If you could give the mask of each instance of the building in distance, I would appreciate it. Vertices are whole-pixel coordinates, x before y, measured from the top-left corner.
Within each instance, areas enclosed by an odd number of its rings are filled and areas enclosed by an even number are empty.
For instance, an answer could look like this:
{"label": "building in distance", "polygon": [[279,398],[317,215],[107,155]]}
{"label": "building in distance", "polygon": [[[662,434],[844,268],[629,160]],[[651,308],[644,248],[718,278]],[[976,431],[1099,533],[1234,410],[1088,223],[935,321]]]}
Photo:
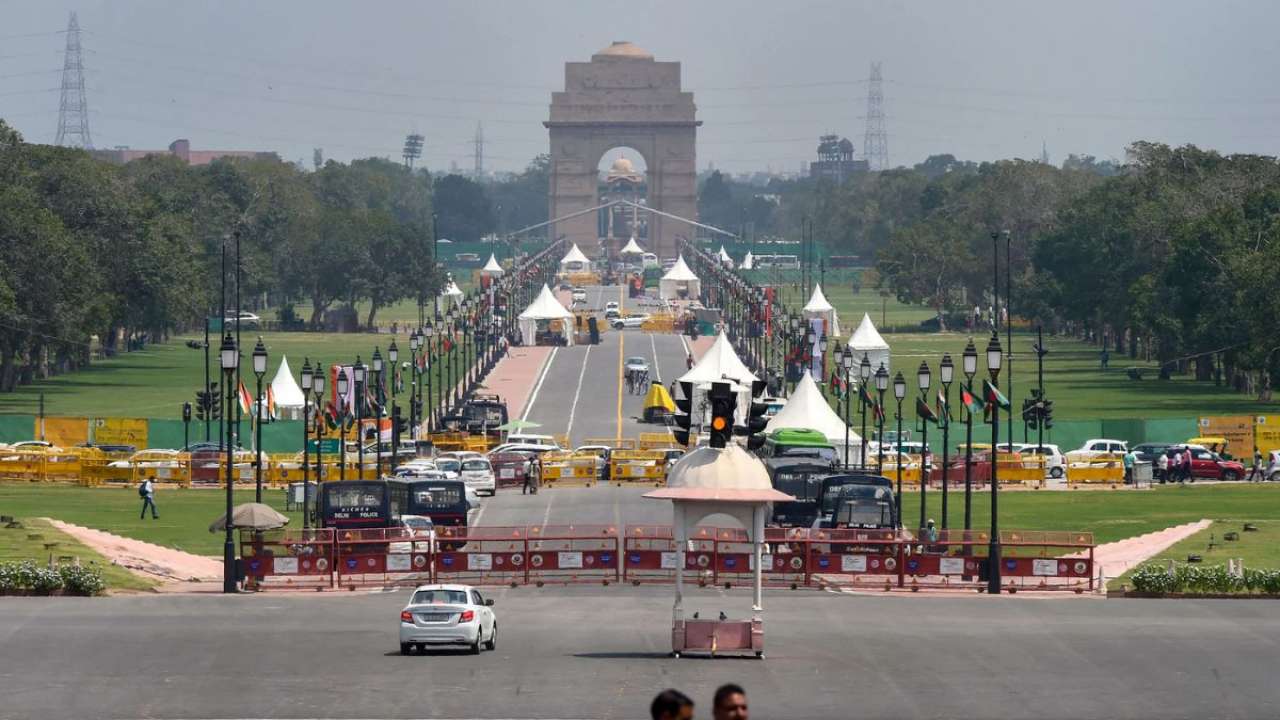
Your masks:
{"label": "building in distance", "polygon": [[814,179],[827,179],[839,185],[853,175],[869,172],[869,163],[865,160],[855,160],[852,141],[833,134],[821,135],[817,150],[818,160],[809,164],[809,176]]}
{"label": "building in distance", "polygon": [[178,158],[188,165],[193,166],[207,165],[218,159],[229,158],[280,160],[276,152],[239,150],[192,150],[188,139],[177,139],[165,150],[137,150],[122,146],[108,150],[95,150],[90,153],[96,158],[117,164],[123,164],[149,156],[172,156]]}

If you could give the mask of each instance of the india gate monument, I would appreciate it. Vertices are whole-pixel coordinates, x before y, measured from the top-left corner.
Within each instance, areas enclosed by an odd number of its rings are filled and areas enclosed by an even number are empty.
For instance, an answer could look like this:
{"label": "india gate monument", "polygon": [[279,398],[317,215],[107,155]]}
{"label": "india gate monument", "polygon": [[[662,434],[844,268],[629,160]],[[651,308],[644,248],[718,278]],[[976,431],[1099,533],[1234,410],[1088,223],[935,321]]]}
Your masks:
{"label": "india gate monument", "polygon": [[[548,122],[551,165],[549,217],[557,218],[600,205],[598,167],[606,153],[621,146],[636,150],[646,168],[646,205],[666,213],[696,220],[696,130],[699,125],[692,93],[682,91],[680,62],[657,62],[651,54],[629,42],[618,41],[594,54],[589,62],[566,62],[564,92],[553,92]],[[645,249],[662,257],[675,256],[677,237],[693,239],[693,227],[683,222],[649,212]],[[552,239],[564,236],[590,254],[598,253],[600,236],[597,215],[589,212],[554,224],[549,232]]]}

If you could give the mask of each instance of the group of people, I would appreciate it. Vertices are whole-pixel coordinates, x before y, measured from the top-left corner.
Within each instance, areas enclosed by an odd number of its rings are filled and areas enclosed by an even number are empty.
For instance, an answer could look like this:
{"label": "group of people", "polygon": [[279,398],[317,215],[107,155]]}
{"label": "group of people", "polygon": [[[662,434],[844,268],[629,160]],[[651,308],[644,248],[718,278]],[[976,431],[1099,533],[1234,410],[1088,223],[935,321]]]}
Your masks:
{"label": "group of people", "polygon": [[647,367],[642,369],[628,369],[625,374],[625,382],[629,394],[642,394],[648,391],[649,385],[649,372]]}
{"label": "group of people", "polygon": [[[712,701],[712,717],[716,720],[749,720],[748,706],[745,691],[741,686],[729,683],[717,688]],[[693,720],[695,703],[686,695],[675,689],[668,689],[658,694],[651,703],[650,712],[652,720]]]}

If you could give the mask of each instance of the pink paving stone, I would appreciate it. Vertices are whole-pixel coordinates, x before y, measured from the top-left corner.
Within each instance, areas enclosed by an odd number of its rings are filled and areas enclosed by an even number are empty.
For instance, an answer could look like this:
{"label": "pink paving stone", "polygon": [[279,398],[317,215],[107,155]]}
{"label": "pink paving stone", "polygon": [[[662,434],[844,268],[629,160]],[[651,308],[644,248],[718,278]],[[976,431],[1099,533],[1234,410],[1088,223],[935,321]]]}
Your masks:
{"label": "pink paving stone", "polygon": [[121,566],[142,577],[167,583],[193,583],[221,581],[223,571],[221,559],[197,555],[99,530],[71,524],[49,518],[48,522],[59,530],[68,534],[101,554],[114,564]]}
{"label": "pink paving stone", "polygon": [[502,358],[480,386],[486,392],[497,393],[507,404],[509,418],[514,419],[521,417],[540,373],[543,367],[548,360],[554,348],[541,346],[529,347],[511,346],[509,350],[509,355]]}

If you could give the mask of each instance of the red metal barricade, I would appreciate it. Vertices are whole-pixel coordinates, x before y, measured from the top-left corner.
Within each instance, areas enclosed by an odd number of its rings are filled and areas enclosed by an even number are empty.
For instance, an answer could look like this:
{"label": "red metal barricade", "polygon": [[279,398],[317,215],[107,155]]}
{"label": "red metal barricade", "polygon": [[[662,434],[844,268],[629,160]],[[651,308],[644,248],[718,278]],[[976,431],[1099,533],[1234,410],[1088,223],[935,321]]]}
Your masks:
{"label": "red metal barricade", "polygon": [[[627,526],[623,546],[622,569],[623,579],[637,585],[648,582],[669,583],[674,582],[678,556],[672,528],[668,526]],[[716,567],[716,528],[698,527],[688,540],[685,556],[684,578],[688,582],[704,585],[714,582]]]}
{"label": "red metal barricade", "polygon": [[335,561],[335,583],[340,587],[352,589],[358,586],[371,586],[388,587],[431,583],[433,558],[431,536],[413,533],[409,528],[342,529],[334,531]]}
{"label": "red metal barricade", "polygon": [[453,582],[477,585],[508,584],[525,584],[529,582],[529,553],[527,539],[528,528],[522,527],[487,527],[447,528],[436,528],[436,553],[434,567],[435,582]]}
{"label": "red metal barricade", "polygon": [[490,455],[489,457],[495,476],[496,485],[499,489],[511,487],[522,487],[525,480],[525,464],[530,454],[523,453],[505,452]]}
{"label": "red metal barricade", "polygon": [[[801,528],[766,528],[762,556],[762,584],[773,587],[798,587],[806,583],[808,530]],[[737,528],[715,530],[714,579],[715,584],[730,587],[734,585],[751,585],[754,581],[754,561],[753,548],[744,529]]]}
{"label": "red metal barricade", "polygon": [[540,585],[547,583],[601,582],[605,584],[618,581],[620,577],[620,549],[618,528],[614,526],[595,525],[577,526],[560,526],[529,527],[527,532],[528,568],[526,580]]}
{"label": "red metal barricade", "polygon": [[833,583],[872,584],[880,587],[890,582],[902,587],[904,576],[904,549],[898,534],[892,530],[864,529],[814,529],[809,532],[808,557],[808,576],[811,584],[822,585]]}
{"label": "red metal barricade", "polygon": [[248,589],[323,588],[333,586],[334,552],[333,531],[328,529],[279,529],[262,531],[241,530],[239,534],[241,565]]}

